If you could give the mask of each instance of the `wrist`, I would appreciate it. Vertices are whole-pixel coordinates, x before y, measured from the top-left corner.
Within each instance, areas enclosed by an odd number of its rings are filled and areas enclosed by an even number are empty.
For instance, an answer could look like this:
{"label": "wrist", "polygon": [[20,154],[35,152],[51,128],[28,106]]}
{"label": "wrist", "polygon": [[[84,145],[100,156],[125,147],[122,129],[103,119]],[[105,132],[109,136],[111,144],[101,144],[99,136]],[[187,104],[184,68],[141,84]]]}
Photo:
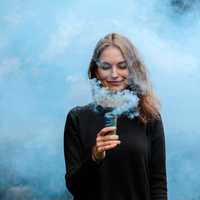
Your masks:
{"label": "wrist", "polygon": [[96,162],[98,160],[95,156],[93,152],[92,154],[92,160]]}
{"label": "wrist", "polygon": [[97,161],[101,161],[105,156],[105,153],[102,153],[102,155],[99,154],[99,156],[96,151],[96,146],[94,146],[92,152],[92,159],[97,162]]}

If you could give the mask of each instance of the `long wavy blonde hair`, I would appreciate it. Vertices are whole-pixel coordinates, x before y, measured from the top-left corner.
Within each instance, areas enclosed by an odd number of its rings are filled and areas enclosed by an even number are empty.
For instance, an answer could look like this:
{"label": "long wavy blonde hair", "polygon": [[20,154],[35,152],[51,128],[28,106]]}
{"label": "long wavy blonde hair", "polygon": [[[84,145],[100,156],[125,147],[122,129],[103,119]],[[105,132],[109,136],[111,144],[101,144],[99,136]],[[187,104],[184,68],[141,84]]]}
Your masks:
{"label": "long wavy blonde hair", "polygon": [[116,47],[120,50],[123,56],[127,63],[129,71],[129,76],[128,80],[130,89],[136,91],[139,98],[139,102],[138,106],[139,116],[138,116],[141,122],[146,123],[151,120],[160,118],[159,108],[160,110],[160,103],[158,99],[155,95],[153,90],[152,85],[149,79],[147,70],[145,66],[139,57],[138,52],[136,48],[128,38],[120,34],[116,33],[109,33],[103,38],[99,40],[96,46],[91,60],[89,65],[88,74],[89,79],[96,78],[96,73],[97,66],[95,61],[99,58],[101,54],[104,49],[111,46]]}

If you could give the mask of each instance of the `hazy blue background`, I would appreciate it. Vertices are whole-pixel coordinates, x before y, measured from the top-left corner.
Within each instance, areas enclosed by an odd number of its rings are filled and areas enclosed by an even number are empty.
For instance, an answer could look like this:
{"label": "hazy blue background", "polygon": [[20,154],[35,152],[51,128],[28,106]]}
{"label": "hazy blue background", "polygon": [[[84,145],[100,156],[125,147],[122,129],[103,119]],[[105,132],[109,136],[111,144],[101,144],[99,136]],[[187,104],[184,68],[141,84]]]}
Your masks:
{"label": "hazy blue background", "polygon": [[27,200],[31,199],[52,200],[70,199],[70,195],[66,192],[64,179],[65,169],[63,151],[63,132],[66,114],[73,105],[83,105],[91,100],[90,91],[87,80],[87,69],[96,41],[109,32],[119,32],[129,37],[138,48],[149,71],[153,84],[162,103],[162,114],[165,127],[167,155],[167,164],[169,199],[178,200],[200,200],[200,159],[199,155],[200,149],[200,142],[199,118],[200,108],[199,104],[200,94],[199,88],[200,80],[200,6],[199,1],[169,0],[130,0],[116,1],[106,0],[98,1],[86,0],[82,1],[74,0],[62,0],[58,1],[46,0],[0,0],[0,135],[0,200]]}

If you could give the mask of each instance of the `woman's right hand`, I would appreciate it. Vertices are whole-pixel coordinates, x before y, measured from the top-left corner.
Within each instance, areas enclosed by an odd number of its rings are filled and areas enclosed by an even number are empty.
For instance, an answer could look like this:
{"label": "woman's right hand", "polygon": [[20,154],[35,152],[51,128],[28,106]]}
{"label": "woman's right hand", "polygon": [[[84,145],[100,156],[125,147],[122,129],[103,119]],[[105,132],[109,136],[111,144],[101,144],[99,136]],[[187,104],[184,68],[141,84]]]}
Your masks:
{"label": "woman's right hand", "polygon": [[111,149],[115,147],[122,142],[119,140],[119,136],[116,134],[111,133],[114,131],[116,131],[116,127],[106,127],[102,129],[101,129],[97,135],[96,139],[96,143],[92,149],[92,157],[94,161],[104,159],[106,154],[106,150],[107,150]]}

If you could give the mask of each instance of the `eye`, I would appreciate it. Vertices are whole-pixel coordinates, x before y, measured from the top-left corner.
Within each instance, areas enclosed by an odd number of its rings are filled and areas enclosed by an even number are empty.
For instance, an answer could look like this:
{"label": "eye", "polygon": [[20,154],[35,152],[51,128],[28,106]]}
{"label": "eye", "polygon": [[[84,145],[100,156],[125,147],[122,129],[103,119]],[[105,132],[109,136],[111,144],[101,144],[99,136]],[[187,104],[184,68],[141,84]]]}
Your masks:
{"label": "eye", "polygon": [[127,69],[127,63],[125,62],[120,62],[122,63],[118,63],[117,67],[118,65],[118,68],[123,69]]}
{"label": "eye", "polygon": [[101,61],[97,62],[98,67],[104,70],[108,70],[112,68],[112,67],[109,63],[99,62]]}

